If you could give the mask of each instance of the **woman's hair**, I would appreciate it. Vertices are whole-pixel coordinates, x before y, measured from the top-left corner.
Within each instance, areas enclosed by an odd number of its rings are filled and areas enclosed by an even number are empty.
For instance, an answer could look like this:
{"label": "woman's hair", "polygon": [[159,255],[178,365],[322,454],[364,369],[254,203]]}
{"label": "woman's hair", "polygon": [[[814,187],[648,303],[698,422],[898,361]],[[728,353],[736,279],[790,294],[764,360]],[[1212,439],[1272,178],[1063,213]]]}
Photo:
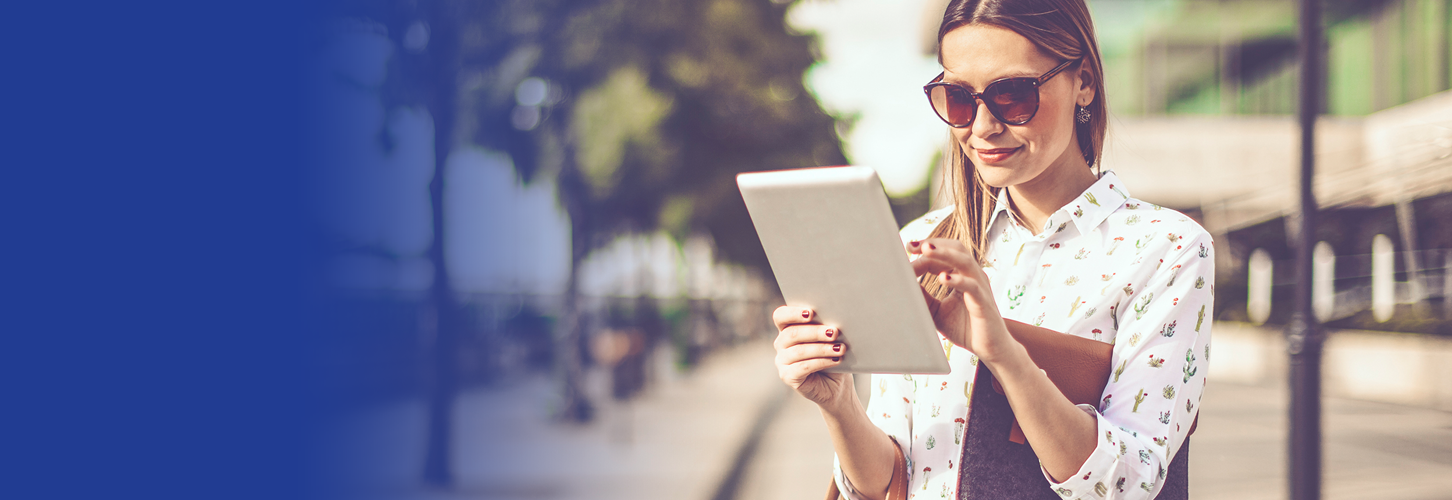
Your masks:
{"label": "woman's hair", "polygon": [[[938,31],[939,59],[941,64],[941,42],[949,32],[959,27],[972,24],[990,25],[1008,29],[1026,38],[1046,53],[1064,60],[1082,59],[1078,66],[1088,63],[1095,94],[1094,99],[1087,107],[1092,119],[1086,124],[1074,123],[1080,149],[1089,165],[1097,165],[1107,126],[1102,63],[1089,10],[1084,0],[951,0],[948,5]],[[980,262],[984,254],[990,212],[994,206],[998,192],[986,184],[958,141],[950,139],[949,157],[945,166],[945,185],[950,187],[956,205],[951,216],[935,228],[930,237],[958,239],[963,242]],[[924,276],[923,283],[929,292],[941,299],[951,292],[930,274]]]}

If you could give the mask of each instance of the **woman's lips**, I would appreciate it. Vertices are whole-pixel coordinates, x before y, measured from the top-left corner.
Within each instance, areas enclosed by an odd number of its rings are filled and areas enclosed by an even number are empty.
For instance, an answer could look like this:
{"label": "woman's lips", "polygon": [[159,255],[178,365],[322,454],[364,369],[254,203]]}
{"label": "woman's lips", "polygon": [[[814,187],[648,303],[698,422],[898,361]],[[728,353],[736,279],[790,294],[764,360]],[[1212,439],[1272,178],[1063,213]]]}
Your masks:
{"label": "woman's lips", "polygon": [[1020,150],[1021,146],[1014,148],[980,149],[975,150],[980,159],[989,164],[998,163],[1004,161]]}

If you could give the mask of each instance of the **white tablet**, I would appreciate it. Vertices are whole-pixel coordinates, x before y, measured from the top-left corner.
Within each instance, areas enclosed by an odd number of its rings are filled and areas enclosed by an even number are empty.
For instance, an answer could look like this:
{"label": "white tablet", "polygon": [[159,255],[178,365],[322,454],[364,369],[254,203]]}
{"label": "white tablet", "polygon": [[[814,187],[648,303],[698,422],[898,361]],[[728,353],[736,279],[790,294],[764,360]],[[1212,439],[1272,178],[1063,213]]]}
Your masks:
{"label": "white tablet", "polygon": [[739,174],[736,180],[787,305],[811,307],[822,323],[839,326],[848,349],[844,361],[830,372],[947,374],[951,369],[897,231],[898,227],[877,174],[869,167],[827,167]]}

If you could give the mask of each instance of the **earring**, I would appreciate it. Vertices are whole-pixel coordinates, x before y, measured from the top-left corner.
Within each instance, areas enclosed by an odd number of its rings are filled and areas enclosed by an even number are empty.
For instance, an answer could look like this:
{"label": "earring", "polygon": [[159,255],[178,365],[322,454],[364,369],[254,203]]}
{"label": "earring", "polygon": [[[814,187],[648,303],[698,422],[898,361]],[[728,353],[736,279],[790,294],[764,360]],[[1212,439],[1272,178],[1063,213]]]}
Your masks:
{"label": "earring", "polygon": [[1078,123],[1083,124],[1088,124],[1091,118],[1091,115],[1088,109],[1082,106],[1079,106],[1076,113],[1076,118]]}

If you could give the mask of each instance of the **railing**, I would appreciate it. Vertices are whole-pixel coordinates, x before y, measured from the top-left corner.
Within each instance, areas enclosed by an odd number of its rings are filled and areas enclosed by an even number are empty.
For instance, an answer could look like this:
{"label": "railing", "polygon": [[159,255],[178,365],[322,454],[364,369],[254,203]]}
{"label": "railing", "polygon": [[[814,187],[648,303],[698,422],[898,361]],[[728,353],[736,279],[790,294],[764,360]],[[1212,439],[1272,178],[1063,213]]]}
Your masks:
{"label": "railing", "polygon": [[[1452,315],[1452,248],[1443,248],[1391,253],[1395,265],[1385,271],[1390,275],[1386,279],[1391,282],[1389,300],[1391,304],[1420,306],[1442,301],[1443,315]],[[1337,321],[1372,309],[1376,300],[1375,283],[1376,273],[1375,254],[1354,254],[1334,257],[1334,275],[1329,288],[1333,293],[1329,312],[1318,318],[1323,322]],[[1268,284],[1273,287],[1286,287],[1297,283],[1293,272],[1294,260],[1272,260],[1272,278]],[[1409,272],[1406,263],[1409,256],[1419,265],[1415,273]],[[1264,316],[1257,318],[1252,314],[1252,321],[1265,322]],[[1256,293],[1252,292],[1250,302],[1255,300]]]}

